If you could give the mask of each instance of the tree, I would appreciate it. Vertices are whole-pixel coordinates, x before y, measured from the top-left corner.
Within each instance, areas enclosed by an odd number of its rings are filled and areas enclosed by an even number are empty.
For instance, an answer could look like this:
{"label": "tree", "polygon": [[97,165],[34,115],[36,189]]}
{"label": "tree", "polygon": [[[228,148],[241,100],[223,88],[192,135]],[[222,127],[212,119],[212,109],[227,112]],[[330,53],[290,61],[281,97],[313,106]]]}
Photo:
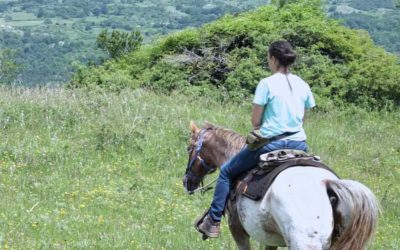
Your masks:
{"label": "tree", "polygon": [[289,4],[304,1],[302,2],[307,2],[308,4],[312,6],[321,8],[323,5],[323,1],[317,0],[271,0],[271,4],[272,4],[278,7],[279,8],[281,8],[287,4]]}
{"label": "tree", "polygon": [[12,81],[19,66],[15,63],[14,58],[15,51],[10,49],[1,49],[0,52],[0,82],[3,83],[8,83]]}
{"label": "tree", "polygon": [[36,15],[38,19],[39,18],[42,18],[43,17],[45,13],[43,9],[44,8],[39,8],[39,9]]}
{"label": "tree", "polygon": [[125,53],[133,51],[140,47],[143,40],[141,33],[139,31],[125,32],[114,30],[109,35],[108,30],[103,30],[97,37],[96,41],[97,47],[105,51],[112,58],[116,58],[120,56]]}
{"label": "tree", "polygon": [[43,24],[47,25],[51,25],[52,23],[51,19],[47,18],[43,21]]}
{"label": "tree", "polygon": [[14,21],[13,20],[13,19],[11,15],[6,15],[5,17],[5,21],[8,22]]}
{"label": "tree", "polygon": [[100,13],[104,15],[108,14],[108,8],[106,4],[103,4],[100,9]]}
{"label": "tree", "polygon": [[291,0],[271,0],[271,3],[275,5],[280,8],[284,6],[286,4],[291,2],[295,2]]}
{"label": "tree", "polygon": [[98,8],[96,7],[92,12],[94,16],[98,17],[100,14],[100,8]]}

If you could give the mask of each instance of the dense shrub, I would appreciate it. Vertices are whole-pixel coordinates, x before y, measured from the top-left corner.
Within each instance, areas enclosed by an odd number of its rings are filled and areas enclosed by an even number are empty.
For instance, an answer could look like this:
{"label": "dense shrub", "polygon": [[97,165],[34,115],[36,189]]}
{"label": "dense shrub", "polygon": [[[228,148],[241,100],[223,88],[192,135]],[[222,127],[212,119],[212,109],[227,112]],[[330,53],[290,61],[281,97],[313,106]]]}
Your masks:
{"label": "dense shrub", "polygon": [[217,21],[196,29],[187,30],[162,38],[151,46],[146,46],[118,60],[78,72],[70,83],[74,86],[107,85],[118,85],[122,82],[107,77],[110,66],[114,69],[124,69],[118,71],[131,87],[144,87],[167,93],[179,91],[192,92],[187,88],[196,88],[195,92],[207,94],[215,90],[222,100],[240,100],[251,95],[260,79],[271,74],[266,69],[266,51],[269,43],[278,39],[287,39],[295,46],[300,58],[293,68],[293,72],[304,78],[311,86],[322,108],[326,109],[333,105],[342,105],[350,103],[369,108],[394,107],[399,105],[400,95],[400,66],[396,57],[375,46],[367,33],[342,27],[339,23],[326,17],[319,1],[304,1],[278,8],[267,6],[254,11],[235,16],[228,15]]}

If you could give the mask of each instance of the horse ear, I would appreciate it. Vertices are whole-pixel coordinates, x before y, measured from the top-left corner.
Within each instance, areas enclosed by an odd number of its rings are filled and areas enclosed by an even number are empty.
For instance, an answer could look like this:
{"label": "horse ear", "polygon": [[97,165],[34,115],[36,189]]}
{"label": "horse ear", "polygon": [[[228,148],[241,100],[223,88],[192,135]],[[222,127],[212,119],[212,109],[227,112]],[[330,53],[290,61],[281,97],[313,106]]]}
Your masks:
{"label": "horse ear", "polygon": [[211,122],[205,121],[205,126],[208,127],[213,127],[213,124],[209,123]]}
{"label": "horse ear", "polygon": [[192,121],[190,123],[190,129],[193,134],[197,134],[200,130],[200,128],[198,128],[196,124]]}

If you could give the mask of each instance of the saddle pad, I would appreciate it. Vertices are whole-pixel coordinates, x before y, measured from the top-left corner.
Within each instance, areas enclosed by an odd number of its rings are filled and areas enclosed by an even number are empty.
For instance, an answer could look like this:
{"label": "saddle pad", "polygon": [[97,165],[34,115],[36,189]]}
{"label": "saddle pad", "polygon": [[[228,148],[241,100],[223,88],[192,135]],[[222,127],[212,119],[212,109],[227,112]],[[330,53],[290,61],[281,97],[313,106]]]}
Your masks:
{"label": "saddle pad", "polygon": [[[322,168],[331,172],[337,176],[337,175],[334,171],[324,164],[317,160],[313,157],[306,157],[300,158],[290,159],[278,166],[267,168],[262,168],[258,167],[247,173],[243,179],[238,180],[236,187],[233,191],[237,194],[241,194],[253,200],[259,200],[263,197],[274,180],[281,172],[291,167],[295,167],[302,166]],[[237,197],[234,194],[233,197]]]}

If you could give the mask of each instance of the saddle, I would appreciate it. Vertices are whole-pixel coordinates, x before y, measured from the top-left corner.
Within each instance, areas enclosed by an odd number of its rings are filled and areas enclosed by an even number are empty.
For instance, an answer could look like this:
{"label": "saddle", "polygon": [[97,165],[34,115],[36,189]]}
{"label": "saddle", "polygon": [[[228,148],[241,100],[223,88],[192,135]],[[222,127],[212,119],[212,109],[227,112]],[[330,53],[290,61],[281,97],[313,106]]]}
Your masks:
{"label": "saddle", "polygon": [[321,162],[320,157],[308,154],[306,152],[299,150],[277,150],[261,155],[259,165],[255,168],[237,178],[230,193],[230,200],[235,201],[238,196],[241,195],[256,201],[260,200],[266,193],[276,177],[283,171],[291,167],[297,166],[302,166],[322,168],[331,172],[337,176],[337,174],[330,168]]}

